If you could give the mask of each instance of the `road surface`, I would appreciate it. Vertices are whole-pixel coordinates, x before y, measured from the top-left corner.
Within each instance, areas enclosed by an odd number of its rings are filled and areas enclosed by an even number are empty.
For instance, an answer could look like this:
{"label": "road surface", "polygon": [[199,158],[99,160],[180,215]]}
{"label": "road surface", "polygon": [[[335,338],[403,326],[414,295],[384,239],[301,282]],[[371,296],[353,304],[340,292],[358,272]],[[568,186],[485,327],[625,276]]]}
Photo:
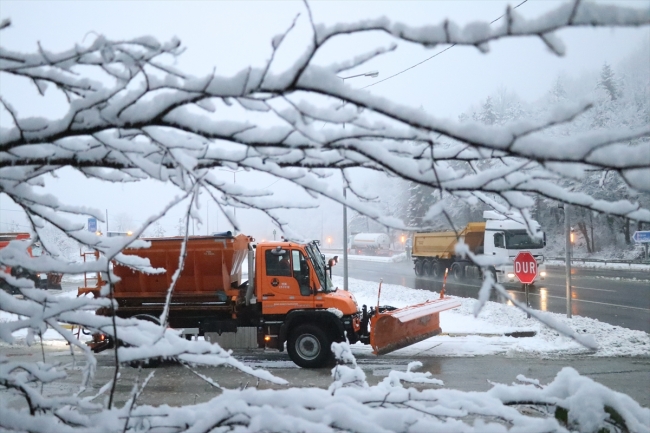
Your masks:
{"label": "road surface", "polygon": [[[357,356],[358,365],[364,370],[369,384],[373,385],[383,380],[391,370],[405,371],[409,361],[419,360],[423,365],[418,371],[431,372],[433,377],[444,381],[444,388],[466,391],[485,391],[491,388],[490,382],[512,384],[518,374],[534,379],[539,379],[542,384],[549,383],[563,367],[570,366],[582,374],[614,390],[627,394],[645,407],[650,406],[650,358],[601,358],[579,357],[546,359],[518,357],[490,356],[463,358],[404,358],[388,355],[378,357],[369,354]],[[117,384],[116,403],[120,406],[127,402],[135,382],[141,383],[148,374],[155,370],[154,376],[138,400],[139,404],[161,405],[166,404],[176,406],[207,401],[221,393],[221,389],[215,387],[193,373],[189,368],[169,361],[158,368],[140,370],[125,365],[120,368],[120,377]],[[2,345],[0,351],[12,361],[41,361],[44,355],[46,361],[59,363],[68,376],[65,380],[45,387],[45,394],[51,396],[67,396],[77,391],[81,380],[81,369],[86,363],[76,348],[76,361],[71,357],[69,347],[45,345],[42,353],[40,345],[26,346],[10,346]],[[233,352],[236,358],[255,368],[263,368],[289,382],[288,387],[314,387],[327,388],[332,382],[330,368],[314,369],[301,369],[290,361],[287,354],[274,351],[254,350],[240,351]],[[198,366],[191,369],[210,378],[224,388],[255,387],[262,389],[286,387],[258,380],[230,367],[212,367]],[[112,349],[97,355],[97,365],[96,376],[92,386],[80,395],[95,395],[101,386],[112,379],[114,371]],[[0,398],[11,407],[25,407],[24,400],[15,394],[0,390]],[[422,389],[440,387],[435,385],[407,385]]]}

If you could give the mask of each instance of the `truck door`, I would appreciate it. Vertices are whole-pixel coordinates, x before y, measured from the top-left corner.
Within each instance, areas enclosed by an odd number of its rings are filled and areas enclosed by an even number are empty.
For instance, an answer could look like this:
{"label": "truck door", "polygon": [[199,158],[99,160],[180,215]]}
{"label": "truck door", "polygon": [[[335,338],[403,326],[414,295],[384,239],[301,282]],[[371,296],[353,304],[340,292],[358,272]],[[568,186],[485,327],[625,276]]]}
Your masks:
{"label": "truck door", "polygon": [[279,249],[269,249],[264,252],[265,271],[261,278],[262,314],[284,314],[295,309],[310,309],[314,307],[314,297],[312,293],[309,268],[306,258],[299,249]]}

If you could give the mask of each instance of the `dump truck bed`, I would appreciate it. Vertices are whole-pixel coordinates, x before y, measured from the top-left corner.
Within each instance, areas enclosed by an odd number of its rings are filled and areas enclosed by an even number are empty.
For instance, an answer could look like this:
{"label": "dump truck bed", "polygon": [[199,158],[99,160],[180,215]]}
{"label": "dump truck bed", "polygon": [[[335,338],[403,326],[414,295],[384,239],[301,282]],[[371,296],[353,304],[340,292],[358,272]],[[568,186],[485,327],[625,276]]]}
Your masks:
{"label": "dump truck bed", "polygon": [[[174,299],[203,299],[236,295],[241,281],[241,266],[246,256],[250,240],[247,236],[239,235],[234,237],[218,236],[190,237],[187,244],[186,257],[183,269],[174,289]],[[151,242],[151,247],[142,249],[124,249],[123,254],[136,255],[149,259],[152,267],[165,269],[165,273],[155,274],[146,274],[122,265],[115,265],[114,272],[121,280],[114,286],[114,297],[134,301],[138,299],[149,300],[165,298],[179,264],[179,258],[183,237],[173,238],[152,238],[143,240]]]}
{"label": "dump truck bed", "polygon": [[[453,257],[455,253],[455,246],[457,242],[457,236],[456,232],[450,231],[444,232],[431,232],[415,233],[413,239],[412,256],[427,257],[437,257],[443,259],[449,259]],[[482,222],[469,223],[465,229],[458,234],[473,251],[479,246],[483,245],[484,234],[486,225],[483,221]]]}

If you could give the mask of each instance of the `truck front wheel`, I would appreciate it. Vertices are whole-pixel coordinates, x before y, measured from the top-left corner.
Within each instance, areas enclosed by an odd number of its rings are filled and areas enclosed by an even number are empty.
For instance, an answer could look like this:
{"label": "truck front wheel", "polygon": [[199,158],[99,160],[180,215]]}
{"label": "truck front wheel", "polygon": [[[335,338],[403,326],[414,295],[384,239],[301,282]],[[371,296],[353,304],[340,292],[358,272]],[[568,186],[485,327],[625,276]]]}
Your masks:
{"label": "truck front wheel", "polygon": [[326,366],[332,357],[332,353],[330,349],[331,343],[330,339],[324,331],[320,327],[309,324],[305,324],[297,327],[290,335],[287,347],[289,355],[293,362],[299,366],[305,368],[317,368]]}

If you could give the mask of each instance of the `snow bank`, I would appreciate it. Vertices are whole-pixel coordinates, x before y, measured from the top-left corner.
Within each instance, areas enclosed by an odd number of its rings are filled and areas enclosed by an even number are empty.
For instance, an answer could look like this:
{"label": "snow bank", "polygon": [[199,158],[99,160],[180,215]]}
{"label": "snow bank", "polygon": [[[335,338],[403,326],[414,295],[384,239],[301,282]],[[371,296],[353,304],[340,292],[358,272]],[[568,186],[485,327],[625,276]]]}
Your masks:
{"label": "snow bank", "polygon": [[[650,264],[630,263],[619,263],[597,262],[588,262],[572,261],[571,267],[582,268],[591,268],[604,269],[625,270],[650,271]],[[564,266],[566,262],[557,260],[547,260],[546,263],[547,266]]]}
{"label": "snow bank", "polygon": [[[650,356],[650,334],[604,323],[595,319],[578,316],[568,319],[565,315],[547,312],[554,319],[581,334],[589,334],[598,341],[599,349],[593,353],[576,342],[557,333],[534,319],[527,319],[525,313],[513,306],[494,302],[487,302],[477,318],[473,316],[474,305],[477,301],[472,298],[458,298],[461,302],[461,307],[440,313],[442,334],[384,356],[408,357],[413,356],[472,356],[502,354],[506,356],[524,356],[542,357],[580,354],[595,357],[638,356]],[[396,307],[402,307],[438,298],[440,293],[414,289],[398,285],[382,284],[380,305],[392,305]],[[377,295],[378,283],[353,279],[349,279],[349,287],[360,305],[364,304],[372,306],[377,305]],[[507,332],[536,332],[534,337],[517,338],[505,336]],[[367,346],[357,344],[352,346],[354,353],[368,353],[372,350]],[[342,287],[342,277],[334,276],[333,281],[336,286]]]}
{"label": "snow bank", "polygon": [[[377,262],[390,263],[401,262],[406,261],[406,253],[399,253],[401,254],[394,255],[390,257],[376,256],[356,255],[352,254],[348,254],[348,260],[353,261],[366,261]],[[343,262],[343,257],[342,253],[337,254],[331,253],[324,253],[327,259],[338,256],[339,262]]]}
{"label": "snow bank", "polygon": [[[396,357],[423,356],[469,356],[492,355],[545,357],[581,354],[593,357],[650,356],[650,334],[604,323],[594,319],[578,316],[568,319],[564,314],[545,313],[579,333],[592,335],[599,344],[599,350],[592,352],[570,339],[562,336],[534,319],[527,319],[525,313],[513,306],[489,301],[477,317],[472,316],[476,300],[472,298],[459,298],[462,307],[440,313],[441,326],[443,334],[386,355]],[[382,284],[380,304],[402,307],[438,298],[440,293],[389,284]],[[350,278],[349,283],[350,291],[354,294],[359,305],[373,306],[377,304],[378,282],[365,281]],[[65,344],[63,338],[55,331],[48,329],[42,337],[47,344]],[[534,337],[517,338],[505,336],[511,332],[536,332]],[[16,320],[15,315],[0,310],[0,323]],[[354,353],[370,353],[370,347],[360,344],[352,345]],[[72,298],[76,296],[76,289],[58,294],[58,296]],[[26,330],[13,334],[20,340],[26,339]],[[342,277],[333,276],[335,286],[342,287]],[[89,338],[81,334],[81,339]]]}

